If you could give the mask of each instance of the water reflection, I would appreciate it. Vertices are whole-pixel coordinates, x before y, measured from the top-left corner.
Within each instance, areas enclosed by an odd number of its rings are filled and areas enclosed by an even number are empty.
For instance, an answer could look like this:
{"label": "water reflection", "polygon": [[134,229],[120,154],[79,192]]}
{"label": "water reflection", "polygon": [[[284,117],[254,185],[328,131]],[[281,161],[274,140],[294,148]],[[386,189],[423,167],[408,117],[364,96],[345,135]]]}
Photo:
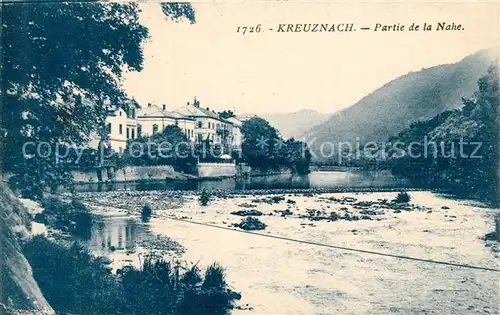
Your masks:
{"label": "water reflection", "polygon": [[91,250],[95,253],[105,255],[116,250],[124,250],[128,252],[135,252],[137,242],[145,237],[147,233],[146,227],[137,219],[124,216],[101,216],[97,215],[95,216],[90,239],[88,243]]}
{"label": "water reflection", "polygon": [[135,190],[139,191],[156,190],[194,190],[211,189],[230,190],[269,189],[296,189],[319,188],[352,187],[362,188],[377,187],[412,187],[408,180],[394,176],[388,171],[347,170],[346,171],[313,172],[307,175],[297,176],[299,175],[283,174],[260,176],[242,179],[229,178],[223,179],[176,181],[176,180],[141,182],[115,183],[103,183],[79,184],[76,188],[78,192],[91,191]]}

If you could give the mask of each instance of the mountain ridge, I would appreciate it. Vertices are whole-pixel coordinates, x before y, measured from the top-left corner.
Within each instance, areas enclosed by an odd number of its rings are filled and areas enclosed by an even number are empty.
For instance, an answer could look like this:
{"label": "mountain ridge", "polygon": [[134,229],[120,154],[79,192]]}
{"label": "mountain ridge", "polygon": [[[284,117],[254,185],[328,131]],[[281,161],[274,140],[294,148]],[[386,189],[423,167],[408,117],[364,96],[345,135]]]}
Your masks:
{"label": "mountain ridge", "polygon": [[430,67],[417,71],[413,71],[392,80],[367,95],[351,106],[333,114],[324,122],[313,127],[304,133],[301,137],[306,139],[312,150],[318,152],[321,143],[331,142],[334,146],[340,142],[351,142],[384,141],[406,128],[415,121],[429,119],[446,110],[460,108],[463,97],[469,97],[475,92],[477,79],[485,74],[494,59],[494,52],[490,50],[482,50],[465,57],[458,62]]}

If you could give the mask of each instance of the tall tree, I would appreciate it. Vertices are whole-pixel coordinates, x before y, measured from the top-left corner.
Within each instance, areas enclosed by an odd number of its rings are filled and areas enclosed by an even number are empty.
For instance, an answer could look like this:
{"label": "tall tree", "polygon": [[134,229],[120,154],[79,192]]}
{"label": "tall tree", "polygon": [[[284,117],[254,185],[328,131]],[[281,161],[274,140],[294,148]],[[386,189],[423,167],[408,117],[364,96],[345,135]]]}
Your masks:
{"label": "tall tree", "polygon": [[[70,184],[71,178],[68,169],[54,158],[54,150],[57,143],[81,145],[88,141],[91,134],[104,125],[105,115],[104,102],[108,100],[115,104],[124,104],[126,96],[121,87],[121,81],[125,71],[142,71],[143,59],[142,43],[148,36],[148,29],[139,23],[139,6],[135,3],[121,3],[81,2],[53,3],[2,4],[1,47],[1,96],[2,102],[1,123],[5,136],[2,142],[2,171],[12,173],[10,183],[16,188],[23,188],[30,196],[40,196],[46,187]],[[184,17],[194,23],[194,12],[190,4],[174,4],[162,3],[161,8],[168,18],[177,19]],[[26,146],[31,140],[36,146]],[[24,152],[23,147],[30,150]]]}
{"label": "tall tree", "polygon": [[264,119],[258,117],[254,117],[243,122],[242,131],[244,140],[242,146],[242,153],[245,161],[251,166],[258,169],[265,170],[284,167],[290,169],[293,173],[305,174],[309,172],[309,165],[311,161],[311,155],[306,143],[296,140],[292,138],[285,141],[281,138],[277,130],[273,127]]}

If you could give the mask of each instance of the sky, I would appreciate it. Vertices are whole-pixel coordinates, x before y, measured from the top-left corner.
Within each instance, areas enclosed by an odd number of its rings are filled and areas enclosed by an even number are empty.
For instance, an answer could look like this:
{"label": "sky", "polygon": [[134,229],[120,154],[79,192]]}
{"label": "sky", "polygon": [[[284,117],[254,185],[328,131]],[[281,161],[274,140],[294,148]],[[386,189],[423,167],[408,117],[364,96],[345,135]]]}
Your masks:
{"label": "sky", "polygon": [[[401,75],[440,64],[453,63],[478,50],[498,46],[500,6],[496,3],[405,3],[275,2],[197,2],[193,4],[197,20],[194,25],[185,20],[177,23],[165,18],[158,3],[141,3],[141,23],[149,28],[150,38],[144,45],[144,69],[140,72],[125,74],[124,89],[144,107],[147,103],[164,104],[171,110],[181,107],[196,96],[202,106],[221,111],[227,109],[240,113],[270,114],[312,109],[324,113],[333,113],[354,104],[366,95]],[[356,32],[313,33],[278,33],[269,29],[277,29],[279,23],[355,23]],[[389,25],[399,23],[408,27],[414,22],[421,25],[425,22],[434,26],[439,22],[462,24],[464,31],[375,32],[358,30],[361,27],[372,27],[377,23]],[[238,26],[256,26],[261,23],[261,33],[243,34],[236,32]]]}

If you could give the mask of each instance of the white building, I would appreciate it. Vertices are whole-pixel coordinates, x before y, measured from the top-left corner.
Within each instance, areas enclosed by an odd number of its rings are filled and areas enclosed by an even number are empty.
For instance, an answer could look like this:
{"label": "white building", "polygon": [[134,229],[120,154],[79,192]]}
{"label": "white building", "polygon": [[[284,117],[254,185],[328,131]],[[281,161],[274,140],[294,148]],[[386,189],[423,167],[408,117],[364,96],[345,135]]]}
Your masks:
{"label": "white building", "polygon": [[175,125],[179,127],[190,141],[195,142],[208,141],[213,144],[223,145],[233,150],[240,150],[243,139],[241,131],[242,121],[234,117],[226,119],[222,119],[217,112],[208,108],[200,108],[200,102],[195,99],[193,103],[189,103],[175,111],[168,111],[165,105],[161,107],[149,103],[146,107],[141,107],[134,101],[125,106],[128,110],[111,106],[106,120],[109,137],[109,141],[111,148],[118,152],[124,152],[128,140],[132,140],[138,137],[149,136],[162,132],[168,125]]}
{"label": "white building", "polygon": [[138,132],[139,136],[150,136],[162,132],[168,125],[175,125],[179,127],[190,141],[195,141],[195,120],[191,118],[174,111],[167,111],[165,104],[161,108],[155,105],[149,103],[147,107],[142,108],[138,110],[137,114]]}
{"label": "white building", "polygon": [[120,153],[125,150],[127,141],[131,139],[135,139],[137,136],[137,123],[136,114],[138,106],[137,102],[129,102],[126,107],[127,111],[122,108],[118,108],[115,106],[110,106],[108,110],[108,114],[106,121],[109,143],[112,149]]}
{"label": "white building", "polygon": [[242,128],[243,122],[237,118],[235,117],[231,117],[225,120],[231,124],[232,124],[231,133],[231,142],[230,142],[233,149],[237,150],[241,150],[241,148],[243,140],[243,136],[241,128]]}
{"label": "white building", "polygon": [[[205,141],[207,140],[214,144],[224,144],[223,142],[234,149],[241,149],[242,137],[241,130],[242,122],[235,117],[233,117],[226,119],[221,118],[218,113],[208,107],[204,108],[200,106],[200,102],[195,98],[193,103],[188,102],[186,105],[178,109],[178,112],[195,120],[196,121],[195,130],[195,138],[197,142]],[[226,138],[224,142],[224,133],[226,133]]]}

